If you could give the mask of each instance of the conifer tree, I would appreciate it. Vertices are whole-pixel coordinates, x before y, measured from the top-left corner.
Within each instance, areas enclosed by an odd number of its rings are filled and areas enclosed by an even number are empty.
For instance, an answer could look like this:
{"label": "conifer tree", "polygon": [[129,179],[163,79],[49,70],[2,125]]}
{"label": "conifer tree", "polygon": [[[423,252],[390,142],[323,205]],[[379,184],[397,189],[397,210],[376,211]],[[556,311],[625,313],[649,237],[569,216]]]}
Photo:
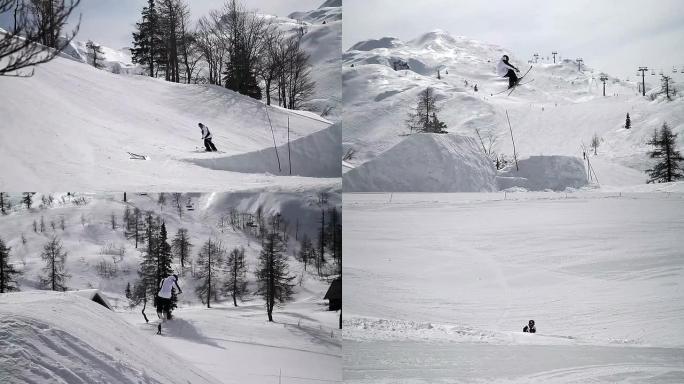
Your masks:
{"label": "conifer tree", "polygon": [[102,49],[101,45],[97,44],[90,40],[86,44],[87,51],[87,55],[88,59],[93,66],[94,67],[99,69],[104,67],[103,60],[104,62],[104,53]]}
{"label": "conifer tree", "polygon": [[7,247],[3,240],[0,237],[0,293],[11,292],[19,290],[16,279],[21,275],[21,272],[15,269],[13,265],[9,263],[9,260],[11,248]]}
{"label": "conifer tree", "polygon": [[226,263],[226,267],[228,278],[224,285],[224,293],[231,294],[235,308],[237,305],[237,299],[241,299],[247,290],[247,280],[246,275],[247,271],[247,267],[244,248],[240,247],[241,248],[234,248],[227,257]]}
{"label": "conifer tree", "polygon": [[648,183],[658,183],[675,181],[684,177],[681,164],[684,159],[676,148],[677,136],[669,127],[666,122],[660,131],[656,130],[653,138],[647,143],[655,148],[649,154],[650,158],[659,160],[652,169],[646,171],[649,175]]}
{"label": "conifer tree", "polygon": [[42,286],[53,291],[63,291],[67,290],[66,282],[70,276],[66,271],[65,264],[67,253],[63,248],[61,241],[55,236],[44,246],[41,256],[46,265],[43,269],[45,275],[40,278]]}
{"label": "conifer tree", "polygon": [[8,214],[9,206],[9,197],[7,193],[5,192],[0,192],[0,212],[3,216]]}
{"label": "conifer tree", "polygon": [[198,254],[197,263],[197,275],[199,279],[199,283],[194,290],[202,302],[207,305],[209,309],[212,296],[216,300],[218,293],[218,289],[220,285],[218,278],[225,251],[218,242],[209,239],[203,246]]}
{"label": "conifer tree", "polygon": [[628,112],[626,115],[625,129],[630,129],[631,127],[631,120],[629,114]]}
{"label": "conifer tree", "polygon": [[133,38],[134,48],[131,50],[133,62],[141,64],[147,67],[150,77],[155,77],[158,69],[156,65],[160,60],[163,55],[163,43],[161,35],[159,15],[157,11],[155,1],[153,0],[148,0],[148,6],[143,8],[141,13],[142,17],[142,21],[136,24],[136,32],[133,33]]}
{"label": "conifer tree", "polygon": [[263,244],[256,273],[259,285],[258,293],[264,298],[269,322],[273,322],[273,311],[276,305],[289,301],[292,295],[294,284],[290,283],[295,279],[295,276],[290,276],[288,267],[287,258],[284,254],[284,245],[279,231],[272,229],[266,234]]}
{"label": "conifer tree", "polygon": [[188,233],[187,229],[179,228],[172,242],[172,249],[174,257],[178,259],[181,264],[181,268],[184,268],[185,262],[190,254],[190,249],[194,246],[190,242]]}
{"label": "conifer tree", "polygon": [[24,192],[23,195],[22,199],[22,203],[26,206],[27,209],[30,209],[33,203],[33,195],[36,193],[34,192]]}

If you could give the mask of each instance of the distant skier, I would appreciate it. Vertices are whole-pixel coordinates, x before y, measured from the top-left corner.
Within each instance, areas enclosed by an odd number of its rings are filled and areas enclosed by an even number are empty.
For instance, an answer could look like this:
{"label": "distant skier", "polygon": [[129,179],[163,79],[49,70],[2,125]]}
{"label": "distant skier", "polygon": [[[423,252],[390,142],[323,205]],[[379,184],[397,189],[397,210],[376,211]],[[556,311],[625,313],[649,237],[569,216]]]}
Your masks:
{"label": "distant skier", "polygon": [[497,74],[500,76],[509,78],[509,85],[508,89],[510,89],[516,85],[518,81],[518,78],[515,72],[520,72],[518,68],[509,63],[509,59],[508,55],[503,55],[502,59],[501,59],[497,65]]}
{"label": "distant skier", "polygon": [[208,128],[208,127],[201,123],[197,124],[201,129],[202,133],[202,137],[204,141],[205,149],[208,152],[217,151],[217,149],[213,143],[212,140],[212,136]]}
{"label": "distant skier", "polygon": [[534,320],[529,320],[529,321],[528,325],[523,328],[523,332],[536,333],[536,329]]}
{"label": "distant skier", "polygon": [[178,289],[178,293],[181,295],[182,291],[178,284],[178,277],[175,273],[163,279],[160,283],[160,289],[157,296],[157,314],[162,320],[165,315],[170,321],[171,317],[171,304],[172,292],[174,285]]}

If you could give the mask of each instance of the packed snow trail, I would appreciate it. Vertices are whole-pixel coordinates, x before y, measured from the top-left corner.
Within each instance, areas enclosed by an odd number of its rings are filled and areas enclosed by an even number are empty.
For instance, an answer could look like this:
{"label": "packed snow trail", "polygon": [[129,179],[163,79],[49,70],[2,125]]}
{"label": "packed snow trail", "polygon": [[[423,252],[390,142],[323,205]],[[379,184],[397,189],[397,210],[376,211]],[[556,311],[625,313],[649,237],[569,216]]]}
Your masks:
{"label": "packed snow trail", "polygon": [[4,383],[94,383],[98,382],[136,384],[143,382],[154,384],[174,383],[178,384],[195,383],[217,384],[218,382],[173,352],[154,342],[126,322],[117,314],[89,300],[73,294],[47,291],[4,294],[0,295],[0,352],[0,381]]}
{"label": "packed snow trail", "polygon": [[[29,78],[3,77],[0,82],[0,156],[6,170],[0,177],[0,189],[20,191],[29,190],[133,190],[158,191],[181,190],[237,190],[272,189],[291,190],[312,189],[334,185],[340,181],[293,176],[217,171],[195,165],[186,160],[215,158],[246,153],[272,147],[273,139],[266,113],[267,108],[273,124],[276,144],[287,144],[289,117],[290,125],[289,138],[293,141],[329,127],[332,123],[312,113],[265,106],[260,102],[218,86],[177,84],[143,76],[118,75],[60,56],[53,61],[37,67],[35,75]],[[216,146],[227,154],[203,153],[189,153],[188,149],[202,144],[199,122],[206,124],[211,130]],[[148,156],[152,161],[143,162],[131,161],[127,151]],[[326,142],[324,147],[309,149],[326,155],[340,145],[332,147]]]}
{"label": "packed snow trail", "polygon": [[[397,382],[380,376],[383,370],[402,382],[452,382],[460,362],[478,367],[480,363],[497,369],[479,371],[469,380],[501,380],[551,382],[580,382],[594,374],[604,383],[618,379],[680,382],[684,377],[684,331],[680,320],[684,313],[682,287],[684,264],[679,251],[684,247],[684,193],[533,193],[482,194],[346,194],[344,203],[345,249],[344,279],[345,291],[345,362],[350,366],[352,382],[365,383]],[[531,335],[520,332],[529,319],[535,319],[538,333]],[[524,352],[528,347],[537,360],[526,360]],[[415,360],[403,350],[415,351],[420,357]],[[356,352],[367,355],[365,359],[346,354]],[[681,191],[683,183],[669,185]],[[585,356],[594,356],[596,367]],[[654,191],[662,186],[648,185]]]}

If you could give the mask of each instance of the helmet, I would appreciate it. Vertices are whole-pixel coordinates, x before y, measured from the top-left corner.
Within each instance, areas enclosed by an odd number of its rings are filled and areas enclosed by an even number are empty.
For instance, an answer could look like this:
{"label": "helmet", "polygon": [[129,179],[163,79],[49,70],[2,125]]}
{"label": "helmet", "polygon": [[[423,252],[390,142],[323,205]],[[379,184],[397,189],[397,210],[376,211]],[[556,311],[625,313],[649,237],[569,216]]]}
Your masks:
{"label": "helmet", "polygon": [[509,60],[509,56],[507,55],[503,55],[502,59],[505,61],[508,61]]}
{"label": "helmet", "polygon": [[529,320],[529,324],[530,326],[534,326],[535,324],[534,320]]}
{"label": "helmet", "polygon": [[198,123],[199,128],[200,127],[203,127],[203,124],[202,123]]}

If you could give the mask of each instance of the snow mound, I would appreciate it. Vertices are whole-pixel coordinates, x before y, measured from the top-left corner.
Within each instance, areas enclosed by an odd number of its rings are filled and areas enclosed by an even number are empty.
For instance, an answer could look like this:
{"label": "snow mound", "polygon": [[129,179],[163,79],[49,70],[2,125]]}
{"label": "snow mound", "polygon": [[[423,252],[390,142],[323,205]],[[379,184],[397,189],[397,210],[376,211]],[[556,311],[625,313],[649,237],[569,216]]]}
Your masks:
{"label": "snow mound", "polygon": [[414,134],[374,159],[351,170],[344,175],[343,185],[346,192],[479,192],[496,191],[495,169],[489,160],[484,156],[473,138],[450,134]]}
{"label": "snow mound", "polygon": [[[327,128],[291,142],[289,148],[292,170],[292,175],[314,177],[337,178],[341,176],[341,169],[340,162],[342,157],[340,144],[341,138],[341,127],[338,123]],[[273,148],[269,148],[253,152],[228,157],[208,159],[193,159],[188,161],[201,166],[212,169],[248,173],[270,173],[276,175],[290,175],[290,169],[288,159],[288,144],[277,147],[277,155]],[[278,156],[280,160],[280,171],[278,167]]]}
{"label": "snow mound", "polygon": [[349,50],[368,51],[375,49],[386,48],[395,48],[404,44],[401,41],[395,38],[391,37],[384,37],[379,39],[371,39],[359,42],[353,45]]}
{"label": "snow mound", "polygon": [[171,352],[151,340],[116,314],[93,302],[74,294],[44,291],[0,295],[0,304],[4,310],[0,314],[0,348],[3,352],[0,356],[0,381],[6,383],[32,382],[71,383],[178,383],[217,383],[212,378]]}
{"label": "snow mound", "polygon": [[587,185],[586,171],[583,163],[579,158],[568,156],[534,156],[519,161],[519,171],[516,171],[515,167],[510,167],[502,172],[497,179],[500,190],[505,190],[510,188],[519,187],[532,191],[541,191],[549,189],[556,191],[562,191],[568,188],[579,188]]}
{"label": "snow mound", "polygon": [[293,12],[288,17],[292,19],[304,21],[310,23],[319,24],[324,22],[337,21],[342,20],[342,0],[329,0],[324,3],[316,10],[300,12]]}

